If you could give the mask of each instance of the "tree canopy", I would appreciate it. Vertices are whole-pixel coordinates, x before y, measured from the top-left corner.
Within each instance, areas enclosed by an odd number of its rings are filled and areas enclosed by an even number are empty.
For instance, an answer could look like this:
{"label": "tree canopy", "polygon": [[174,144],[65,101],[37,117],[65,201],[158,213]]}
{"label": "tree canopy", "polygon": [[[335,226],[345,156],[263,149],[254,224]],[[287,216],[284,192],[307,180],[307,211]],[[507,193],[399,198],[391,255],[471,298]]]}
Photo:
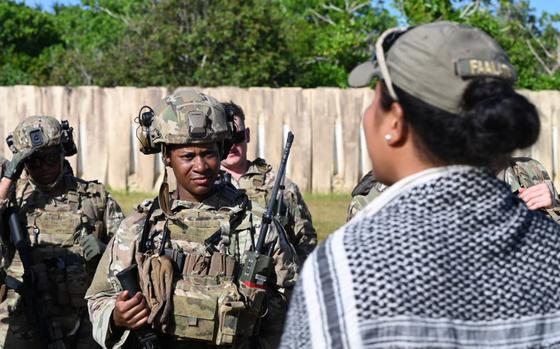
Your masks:
{"label": "tree canopy", "polygon": [[[538,16],[527,0],[395,0],[389,4],[381,1],[357,0],[83,0],[80,6],[56,5],[53,11],[29,7],[14,0],[0,0],[0,85],[27,84],[43,85],[156,86],[177,86],[182,85],[205,86],[231,85],[240,86],[300,86],[304,87],[331,86],[345,87],[348,73],[352,67],[370,57],[376,38],[386,29],[398,24],[411,25],[439,20],[451,20],[479,27],[491,34],[507,51],[520,76],[519,87],[534,89],[560,89],[560,14],[544,13]],[[397,10],[389,12],[389,5]]]}

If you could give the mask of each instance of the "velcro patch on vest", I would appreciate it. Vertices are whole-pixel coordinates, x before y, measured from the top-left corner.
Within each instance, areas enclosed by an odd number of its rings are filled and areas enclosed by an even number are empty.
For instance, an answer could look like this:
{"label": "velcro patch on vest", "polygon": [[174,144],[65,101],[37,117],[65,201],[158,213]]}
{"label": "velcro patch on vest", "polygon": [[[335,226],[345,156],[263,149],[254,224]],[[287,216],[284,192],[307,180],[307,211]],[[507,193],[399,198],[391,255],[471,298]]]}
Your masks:
{"label": "velcro patch on vest", "polygon": [[32,240],[40,244],[44,243],[49,244],[54,244],[62,246],[72,246],[74,243],[74,234],[82,225],[82,218],[80,214],[72,212],[51,212],[45,211],[27,218],[31,229],[30,233]]}

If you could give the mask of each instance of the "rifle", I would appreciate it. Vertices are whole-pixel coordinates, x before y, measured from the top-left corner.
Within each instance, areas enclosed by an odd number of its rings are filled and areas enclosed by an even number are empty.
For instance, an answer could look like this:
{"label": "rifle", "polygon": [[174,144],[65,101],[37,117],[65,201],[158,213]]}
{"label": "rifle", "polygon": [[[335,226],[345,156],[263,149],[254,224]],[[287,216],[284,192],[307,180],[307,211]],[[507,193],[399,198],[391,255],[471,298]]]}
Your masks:
{"label": "rifle", "polygon": [[24,269],[23,282],[10,276],[6,276],[5,282],[7,287],[13,289],[22,296],[26,317],[32,326],[38,329],[41,342],[49,349],[64,349],[65,346],[61,329],[50,318],[44,302],[42,302],[36,282],[36,277],[32,269],[33,263],[30,244],[28,240],[28,236],[22,227],[17,212],[14,208],[8,208],[5,212],[8,218],[8,225],[10,233],[10,238],[19,254]]}
{"label": "rifle", "polygon": [[[275,213],[278,200],[279,191],[283,183],[288,159],[294,136],[292,132],[288,132],[286,144],[284,148],[280,165],[267,208],[266,212],[263,216],[258,239],[256,247],[254,251],[248,251],[246,254],[246,261],[243,267],[239,281],[249,288],[266,289],[266,283],[272,272],[272,262],[273,246],[265,251],[265,244],[267,235]],[[281,231],[278,235],[282,235]]]}

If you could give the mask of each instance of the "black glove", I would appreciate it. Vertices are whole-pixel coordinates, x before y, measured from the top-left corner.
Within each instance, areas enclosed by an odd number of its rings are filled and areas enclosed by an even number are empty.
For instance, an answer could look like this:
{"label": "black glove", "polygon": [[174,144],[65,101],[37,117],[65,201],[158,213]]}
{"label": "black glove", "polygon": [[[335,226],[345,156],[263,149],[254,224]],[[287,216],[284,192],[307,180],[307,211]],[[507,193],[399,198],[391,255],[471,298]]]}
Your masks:
{"label": "black glove", "polygon": [[104,251],[107,246],[92,234],[88,234],[81,239],[80,244],[82,248],[84,257],[86,261],[89,261],[96,257],[101,255]]}
{"label": "black glove", "polygon": [[23,171],[24,165],[25,160],[31,156],[35,151],[34,149],[24,149],[14,154],[11,160],[7,163],[4,171],[3,176],[14,181],[18,179]]}

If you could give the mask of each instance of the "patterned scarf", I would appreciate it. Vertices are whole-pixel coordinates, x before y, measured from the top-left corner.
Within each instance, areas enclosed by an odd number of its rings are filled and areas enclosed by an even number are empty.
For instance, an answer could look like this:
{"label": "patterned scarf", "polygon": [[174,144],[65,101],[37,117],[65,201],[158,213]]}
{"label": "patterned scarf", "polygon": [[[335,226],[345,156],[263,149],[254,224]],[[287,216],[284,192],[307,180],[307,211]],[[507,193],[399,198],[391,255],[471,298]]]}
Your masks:
{"label": "patterned scarf", "polygon": [[560,348],[560,227],[541,212],[529,211],[523,202],[511,193],[511,189],[486,169],[463,166],[453,166],[427,170],[397,182],[347,224],[329,237],[307,260],[293,296],[280,348]]}

